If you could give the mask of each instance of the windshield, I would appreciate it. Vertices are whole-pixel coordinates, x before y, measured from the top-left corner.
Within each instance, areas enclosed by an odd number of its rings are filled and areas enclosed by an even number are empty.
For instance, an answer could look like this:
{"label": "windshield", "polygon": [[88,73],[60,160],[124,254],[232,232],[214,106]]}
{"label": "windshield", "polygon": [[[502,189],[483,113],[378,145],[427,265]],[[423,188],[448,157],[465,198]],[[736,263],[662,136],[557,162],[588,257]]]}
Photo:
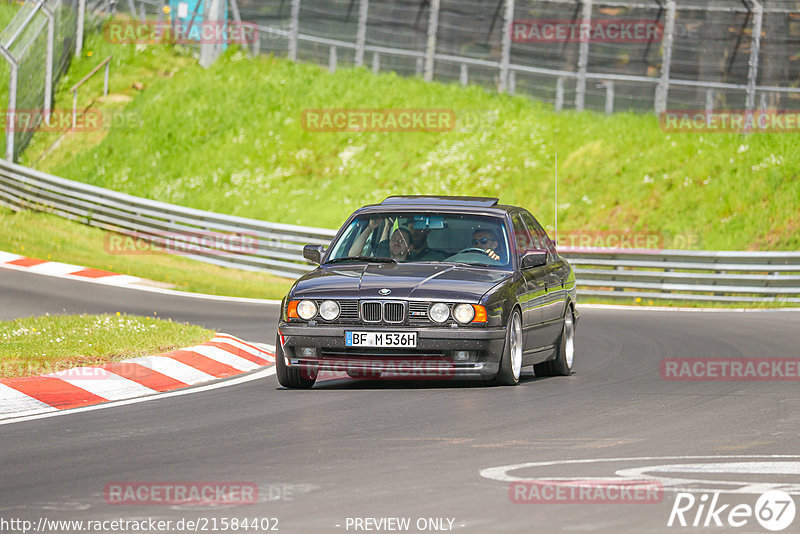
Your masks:
{"label": "windshield", "polygon": [[333,262],[340,263],[350,261],[395,261],[399,263],[426,262],[456,263],[503,268],[510,268],[509,250],[507,234],[502,218],[466,214],[409,212],[411,213],[367,214],[354,218],[332,247],[327,263]]}

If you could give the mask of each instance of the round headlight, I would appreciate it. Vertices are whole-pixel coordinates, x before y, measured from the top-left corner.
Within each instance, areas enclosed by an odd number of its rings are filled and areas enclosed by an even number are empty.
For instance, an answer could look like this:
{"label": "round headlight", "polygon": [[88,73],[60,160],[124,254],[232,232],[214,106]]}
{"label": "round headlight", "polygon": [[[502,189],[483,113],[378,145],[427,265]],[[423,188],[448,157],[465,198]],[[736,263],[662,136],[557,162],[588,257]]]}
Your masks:
{"label": "round headlight", "polygon": [[320,306],[320,316],[327,321],[333,321],[338,317],[340,312],[340,308],[337,302],[330,300],[325,300]]}
{"label": "round headlight", "polygon": [[303,319],[306,320],[312,319],[317,313],[317,308],[316,304],[312,301],[308,300],[303,300],[298,303],[297,310],[298,315]]}
{"label": "round headlight", "polygon": [[437,323],[442,323],[446,321],[449,317],[450,313],[450,309],[446,304],[442,303],[434,303],[429,309],[429,316],[431,320]]}
{"label": "round headlight", "polygon": [[466,304],[459,304],[454,307],[453,314],[454,318],[460,323],[468,323],[472,321],[475,315],[475,312],[472,305]]}

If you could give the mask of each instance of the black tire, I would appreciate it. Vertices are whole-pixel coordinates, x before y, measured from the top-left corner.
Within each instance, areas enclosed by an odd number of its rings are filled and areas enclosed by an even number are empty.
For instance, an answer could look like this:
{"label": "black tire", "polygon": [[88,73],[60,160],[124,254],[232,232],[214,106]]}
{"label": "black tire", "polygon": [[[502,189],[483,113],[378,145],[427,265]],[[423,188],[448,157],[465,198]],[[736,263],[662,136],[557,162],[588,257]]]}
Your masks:
{"label": "black tire", "polygon": [[509,318],[506,330],[506,336],[499,370],[493,382],[495,385],[513,386],[518,384],[521,371],[522,355],[523,349],[522,344],[523,340],[522,336],[521,321],[519,310],[515,308],[512,312]]}
{"label": "black tire", "polygon": [[556,359],[534,365],[534,372],[536,376],[567,376],[571,374],[574,363],[574,318],[571,308],[568,308],[566,312]]}
{"label": "black tire", "polygon": [[281,386],[293,389],[310,389],[314,384],[317,377],[316,373],[310,373],[304,369],[296,369],[286,366],[284,359],[284,355],[280,340],[280,335],[276,339],[276,375]]}

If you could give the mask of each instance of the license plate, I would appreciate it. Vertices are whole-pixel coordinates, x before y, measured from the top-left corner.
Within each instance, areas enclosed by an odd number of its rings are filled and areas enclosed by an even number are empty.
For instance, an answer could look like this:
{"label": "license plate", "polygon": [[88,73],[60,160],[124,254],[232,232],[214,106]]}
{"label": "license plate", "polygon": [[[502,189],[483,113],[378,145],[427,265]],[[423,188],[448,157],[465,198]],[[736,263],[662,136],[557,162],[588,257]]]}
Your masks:
{"label": "license plate", "polygon": [[403,348],[415,348],[417,345],[417,332],[369,332],[345,331],[345,343],[347,347],[377,347],[388,348],[392,347]]}

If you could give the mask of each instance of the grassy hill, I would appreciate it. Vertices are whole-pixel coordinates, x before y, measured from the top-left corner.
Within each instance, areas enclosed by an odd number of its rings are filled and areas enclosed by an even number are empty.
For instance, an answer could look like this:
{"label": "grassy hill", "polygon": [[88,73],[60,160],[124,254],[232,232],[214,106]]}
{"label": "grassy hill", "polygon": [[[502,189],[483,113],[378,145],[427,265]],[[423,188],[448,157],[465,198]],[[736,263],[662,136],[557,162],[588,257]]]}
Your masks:
{"label": "grassy hill", "polygon": [[[488,93],[480,88],[424,82],[387,73],[376,76],[364,69],[341,69],[333,75],[318,67],[267,57],[251,58],[233,49],[208,70],[200,68],[185,49],[160,46],[111,45],[95,34],[87,42],[87,56],[76,61],[63,87],[81,76],[110,52],[114,54],[110,97],[98,100],[102,79],[98,76],[82,94],[83,104],[124,115],[124,119],[98,132],[73,133],[59,139],[56,133],[38,133],[22,162],[55,174],[128,193],[194,207],[266,220],[336,228],[353,209],[392,194],[490,195],[529,208],[544,224],[553,226],[555,133],[558,129],[560,230],[695,234],[695,249],[797,249],[800,245],[800,137],[796,134],[666,134],[652,115],[553,112],[549,106],[526,99]],[[320,108],[433,108],[453,110],[461,122],[454,132],[312,132],[301,127],[302,110]],[[69,96],[62,88],[58,95],[60,105],[70,107]],[[478,125],[463,122],[478,117]]]}

